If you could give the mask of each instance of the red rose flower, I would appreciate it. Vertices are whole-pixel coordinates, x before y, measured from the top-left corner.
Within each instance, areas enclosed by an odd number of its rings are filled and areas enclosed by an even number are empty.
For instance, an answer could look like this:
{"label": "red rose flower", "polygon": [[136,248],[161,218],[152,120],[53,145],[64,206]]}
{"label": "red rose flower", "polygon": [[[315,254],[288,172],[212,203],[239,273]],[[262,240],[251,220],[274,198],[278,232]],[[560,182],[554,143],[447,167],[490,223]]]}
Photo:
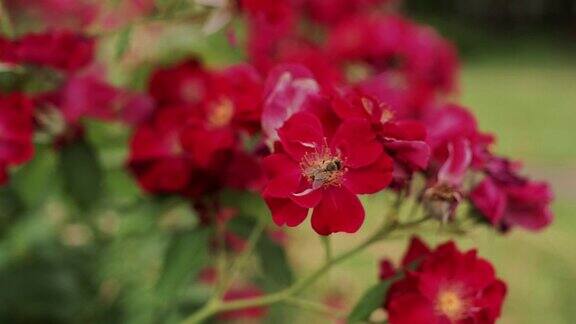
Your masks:
{"label": "red rose flower", "polygon": [[448,105],[431,113],[426,121],[429,136],[428,141],[433,153],[430,167],[428,171],[431,176],[430,187],[426,192],[424,197],[425,206],[429,214],[444,221],[451,220],[456,213],[457,208],[463,199],[464,193],[463,183],[466,175],[472,170],[482,170],[490,156],[487,148],[493,141],[492,135],[480,133],[475,117],[468,111],[455,105]]}
{"label": "red rose flower", "polygon": [[200,62],[193,60],[189,60],[172,67],[157,70],[152,74],[148,92],[156,101],[157,105],[179,105],[183,104],[190,105],[199,105],[207,95],[211,83],[212,75],[206,70],[202,68]]}
{"label": "red rose flower", "polygon": [[148,191],[156,193],[178,193],[189,197],[193,197],[218,190],[225,186],[240,189],[259,189],[261,179],[261,171],[258,158],[251,154],[243,151],[241,145],[241,135],[251,135],[260,128],[261,105],[263,86],[260,77],[253,68],[247,65],[237,65],[222,71],[211,71],[204,69],[197,61],[187,61],[176,66],[159,70],[153,74],[149,89],[150,94],[156,101],[156,108],[151,118],[137,129],[132,142],[132,150],[129,165],[138,178],[142,186]]}
{"label": "red rose flower", "polygon": [[8,178],[6,168],[10,166],[17,165],[24,163],[32,158],[34,152],[33,137],[34,128],[33,111],[33,104],[28,98],[21,94],[16,93],[8,95],[0,95],[0,184],[4,183]]}
{"label": "red rose flower", "polygon": [[423,86],[436,92],[447,93],[454,90],[456,77],[458,70],[458,62],[456,52],[451,44],[427,27],[420,26],[399,16],[387,16],[367,14],[360,14],[344,20],[330,31],[328,42],[329,52],[333,53],[345,63],[360,64],[368,68],[368,76],[373,76],[383,73],[397,72],[404,81],[413,86]]}
{"label": "red rose flower", "polygon": [[499,318],[503,301],[507,292],[506,284],[495,276],[494,270],[490,263],[478,257],[475,250],[463,253],[458,250],[452,241],[439,247],[425,256],[414,271],[407,271],[405,277],[395,282],[390,289],[385,304],[390,324],[471,323],[494,323]]}
{"label": "red rose flower", "polygon": [[318,117],[308,112],[300,112],[292,116],[278,132],[281,146],[280,151],[265,158],[263,164],[268,180],[263,195],[272,212],[274,221],[279,225],[298,226],[306,217],[309,209],[313,209],[311,224],[317,234],[326,235],[338,232],[355,233],[364,221],[364,210],[356,194],[370,194],[382,190],[390,183],[392,176],[392,160],[384,153],[382,145],[377,141],[376,136],[367,120],[356,118],[345,120],[333,134],[328,134]]}
{"label": "red rose flower", "polygon": [[181,135],[182,143],[185,150],[189,151],[199,165],[206,167],[211,163],[215,154],[219,151],[232,149],[237,144],[238,136],[241,132],[252,133],[259,130],[260,124],[262,92],[262,83],[260,77],[253,68],[247,65],[229,67],[221,73],[212,75],[213,83],[208,86],[210,90],[202,100],[197,108],[191,107],[187,125]]}
{"label": "red rose flower", "polygon": [[19,39],[10,42],[9,49],[11,53],[7,54],[0,54],[0,60],[4,60],[10,63],[27,64],[51,67],[68,72],[74,72],[86,66],[93,61],[95,44],[94,39],[70,32],[62,31],[56,32],[49,32],[41,34],[29,34]]}
{"label": "red rose flower", "polygon": [[193,168],[189,154],[184,151],[179,138],[180,132],[186,121],[186,110],[175,108],[165,108],[155,113],[150,121],[138,127],[131,141],[130,148],[129,166],[144,189],[150,192],[163,193],[173,193],[180,192],[186,189],[192,176]]}
{"label": "red rose flower", "polygon": [[519,226],[529,230],[536,231],[544,229],[553,221],[553,214],[550,209],[550,205],[553,199],[553,193],[547,183],[532,181],[517,174],[518,166],[505,159],[495,158],[487,166],[487,177],[473,189],[470,195],[470,200],[480,213],[493,225],[502,230],[507,230],[515,226]]}

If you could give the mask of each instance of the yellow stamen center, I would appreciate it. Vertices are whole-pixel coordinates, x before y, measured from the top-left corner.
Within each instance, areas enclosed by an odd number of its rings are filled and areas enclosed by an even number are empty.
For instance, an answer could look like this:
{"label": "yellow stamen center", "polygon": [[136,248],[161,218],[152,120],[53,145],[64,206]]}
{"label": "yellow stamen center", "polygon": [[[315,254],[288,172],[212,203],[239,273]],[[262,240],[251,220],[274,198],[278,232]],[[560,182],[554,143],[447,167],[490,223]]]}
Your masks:
{"label": "yellow stamen center", "polygon": [[466,313],[468,306],[467,302],[456,289],[447,289],[443,290],[438,294],[436,304],[436,309],[437,313],[445,316],[452,322],[456,322],[462,319]]}
{"label": "yellow stamen center", "polygon": [[210,112],[208,113],[207,120],[210,126],[217,128],[227,126],[231,121],[234,115],[234,105],[230,99],[225,98],[220,100],[213,106],[211,108]]}

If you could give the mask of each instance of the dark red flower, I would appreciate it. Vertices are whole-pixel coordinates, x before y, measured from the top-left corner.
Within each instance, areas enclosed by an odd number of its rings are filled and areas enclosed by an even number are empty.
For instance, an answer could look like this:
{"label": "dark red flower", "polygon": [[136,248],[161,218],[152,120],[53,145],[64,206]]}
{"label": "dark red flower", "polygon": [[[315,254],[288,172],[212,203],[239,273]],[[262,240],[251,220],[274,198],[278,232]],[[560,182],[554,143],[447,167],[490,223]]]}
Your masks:
{"label": "dark red flower", "polygon": [[413,86],[423,86],[441,93],[446,93],[454,90],[458,64],[457,55],[452,45],[443,39],[431,29],[427,27],[420,26],[402,17],[391,15],[387,16],[367,14],[353,16],[343,21],[330,31],[328,46],[329,50],[347,64],[358,65],[368,67],[368,76],[373,76],[383,73],[397,72],[404,81]]}
{"label": "dark red flower", "polygon": [[261,104],[263,87],[260,77],[253,68],[247,65],[230,67],[220,73],[213,73],[210,78],[214,81],[205,88],[209,90],[197,105],[187,105],[186,108],[190,111],[186,126],[182,132],[181,137],[183,148],[190,153],[197,164],[206,167],[212,162],[216,154],[220,151],[233,149],[237,144],[241,132],[252,133],[260,129]]}
{"label": "dark red flower", "polygon": [[481,133],[478,129],[476,120],[470,112],[460,107],[453,105],[448,105],[431,113],[426,121],[429,136],[428,141],[433,153],[428,174],[430,178],[429,189],[425,192],[424,203],[429,214],[444,221],[451,220],[456,213],[457,208],[463,199],[464,193],[464,180],[471,170],[481,171],[490,157],[488,149],[493,140],[492,136]]}
{"label": "dark red flower", "polygon": [[7,95],[0,94],[0,184],[4,183],[8,178],[6,169],[11,166],[18,165],[24,163],[32,158],[34,152],[33,137],[34,128],[33,111],[33,105],[30,99],[18,93]]}
{"label": "dark red flower", "polygon": [[495,276],[494,270],[490,263],[483,259],[478,257],[475,250],[463,253],[458,250],[452,241],[440,246],[424,257],[422,261],[414,271],[408,271],[404,277],[393,284],[387,296],[385,306],[389,316],[388,320],[391,324],[470,323],[494,323],[499,318],[503,302],[507,291],[506,284]]}
{"label": "dark red flower", "polygon": [[260,71],[265,72],[273,66],[279,53],[279,47],[283,42],[292,37],[296,26],[296,11],[290,0],[280,0],[276,1],[262,0],[240,0],[240,8],[246,13],[248,34],[247,38],[247,51],[249,55],[251,63],[259,67]]}
{"label": "dark red flower", "polygon": [[325,129],[318,117],[308,112],[301,112],[293,115],[278,132],[282,150],[264,159],[263,164],[268,180],[263,194],[272,212],[274,221],[279,225],[298,226],[306,217],[309,209],[313,209],[311,224],[316,232],[323,235],[339,232],[355,233],[364,221],[364,210],[356,195],[374,193],[383,189],[390,183],[392,176],[392,160],[384,153],[382,145],[378,142],[369,122],[359,118],[345,119],[332,136],[327,136]]}
{"label": "dark red flower", "polygon": [[206,97],[209,91],[209,87],[212,83],[212,75],[206,70],[201,65],[197,60],[189,60],[174,66],[157,70],[152,74],[149,86],[149,93],[156,101],[157,105],[199,105]]}
{"label": "dark red flower", "polygon": [[10,42],[9,49],[11,53],[4,54],[0,54],[0,60],[7,61],[10,63],[27,64],[49,67],[69,72],[74,72],[86,66],[93,61],[95,44],[94,39],[70,32],[64,31],[50,32],[40,34],[29,34],[19,39]]}
{"label": "dark red flower", "polygon": [[553,194],[548,184],[543,182],[534,182],[517,174],[518,166],[505,159],[495,158],[487,165],[487,177],[473,189],[470,195],[470,200],[482,215],[493,225],[502,230],[507,230],[515,226],[519,226],[526,229],[534,231],[542,230],[553,222],[553,214],[550,209],[550,205],[553,199]]}
{"label": "dark red flower", "polygon": [[177,193],[186,189],[192,177],[193,169],[190,155],[183,150],[180,140],[180,133],[186,123],[186,110],[177,108],[165,108],[156,112],[151,120],[137,128],[131,140],[129,166],[136,176],[143,188],[149,192],[162,193]]}
{"label": "dark red flower", "polygon": [[129,164],[145,189],[157,193],[179,193],[189,197],[195,197],[227,187],[242,189],[256,189],[260,187],[261,173],[258,157],[243,150],[241,139],[247,138],[260,129],[263,84],[259,76],[253,68],[247,65],[234,66],[222,71],[205,70],[197,61],[187,61],[178,65],[156,71],[153,75],[149,89],[150,94],[156,101],[156,109],[151,118],[137,129],[132,142],[132,150]]}

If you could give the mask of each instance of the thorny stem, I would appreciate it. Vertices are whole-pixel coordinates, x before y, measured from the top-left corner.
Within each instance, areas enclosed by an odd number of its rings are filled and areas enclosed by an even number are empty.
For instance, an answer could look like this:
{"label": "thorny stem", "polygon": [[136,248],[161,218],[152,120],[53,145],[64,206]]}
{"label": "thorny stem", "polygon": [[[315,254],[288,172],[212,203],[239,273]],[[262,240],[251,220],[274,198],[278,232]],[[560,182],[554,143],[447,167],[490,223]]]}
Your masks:
{"label": "thorny stem", "polygon": [[275,293],[259,297],[227,302],[223,302],[218,298],[214,299],[209,302],[200,310],[184,320],[183,324],[198,324],[218,313],[265,306],[294,299],[293,298],[314,283],[323,276],[334,266],[348,259],[362,251],[371,245],[385,238],[392,232],[398,229],[404,229],[416,226],[429,219],[423,218],[412,222],[401,224],[396,221],[388,222],[371,236],[366,240],[354,248],[331,259],[326,262],[318,269],[308,276],[300,280],[290,287]]}

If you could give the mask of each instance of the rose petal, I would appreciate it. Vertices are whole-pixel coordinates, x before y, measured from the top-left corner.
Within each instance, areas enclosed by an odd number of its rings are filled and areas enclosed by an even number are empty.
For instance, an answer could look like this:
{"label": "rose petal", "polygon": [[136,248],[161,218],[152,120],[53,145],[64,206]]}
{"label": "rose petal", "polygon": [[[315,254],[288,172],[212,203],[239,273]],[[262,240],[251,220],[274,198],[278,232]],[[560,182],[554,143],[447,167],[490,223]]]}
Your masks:
{"label": "rose petal", "polygon": [[267,177],[269,181],[268,181],[263,194],[267,196],[276,197],[287,197],[291,194],[296,191],[300,183],[301,173],[299,166],[285,154],[278,153],[280,154],[273,154],[263,159],[262,164]]}
{"label": "rose petal", "polygon": [[279,137],[284,149],[291,157],[297,161],[300,161],[305,154],[319,150],[324,144],[324,136],[322,124],[316,116],[310,113],[301,112],[296,114],[295,114],[285,122],[284,126],[278,130]]}
{"label": "rose petal", "polygon": [[289,199],[265,197],[266,202],[271,211],[273,220],[278,226],[286,225],[290,227],[295,227],[302,223],[305,219],[309,210],[300,206],[296,204]]}
{"label": "rose petal", "polygon": [[321,235],[328,235],[339,232],[354,233],[360,229],[365,217],[365,210],[357,197],[345,188],[336,188],[336,187],[325,191],[321,201],[315,209],[312,215],[312,226],[317,233]]}
{"label": "rose petal", "polygon": [[382,154],[380,158],[375,162],[365,167],[356,169],[351,168],[345,172],[344,184],[353,194],[370,194],[375,193],[387,187],[391,182],[393,174],[393,162],[391,158],[384,154]]}
{"label": "rose petal", "polygon": [[345,165],[355,168],[366,166],[376,161],[383,151],[382,145],[375,140],[376,135],[372,130],[371,126],[368,120],[356,118],[345,120],[337,131],[332,140],[331,147],[337,151],[341,152]]}

